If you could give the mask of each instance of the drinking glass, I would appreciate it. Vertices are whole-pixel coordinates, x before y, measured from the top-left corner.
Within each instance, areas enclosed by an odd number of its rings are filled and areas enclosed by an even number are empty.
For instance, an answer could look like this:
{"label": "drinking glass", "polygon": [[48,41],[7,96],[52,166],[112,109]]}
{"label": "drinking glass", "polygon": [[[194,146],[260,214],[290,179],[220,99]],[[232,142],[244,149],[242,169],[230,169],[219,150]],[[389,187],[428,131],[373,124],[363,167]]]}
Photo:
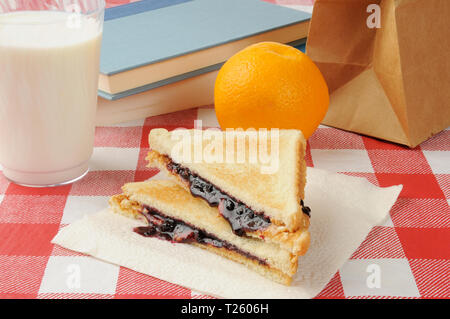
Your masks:
{"label": "drinking glass", "polygon": [[104,0],[0,0],[0,168],[7,179],[15,183],[27,186],[55,186],[73,182],[83,177],[88,172],[88,163],[93,150],[99,69],[100,50],[105,6]]}

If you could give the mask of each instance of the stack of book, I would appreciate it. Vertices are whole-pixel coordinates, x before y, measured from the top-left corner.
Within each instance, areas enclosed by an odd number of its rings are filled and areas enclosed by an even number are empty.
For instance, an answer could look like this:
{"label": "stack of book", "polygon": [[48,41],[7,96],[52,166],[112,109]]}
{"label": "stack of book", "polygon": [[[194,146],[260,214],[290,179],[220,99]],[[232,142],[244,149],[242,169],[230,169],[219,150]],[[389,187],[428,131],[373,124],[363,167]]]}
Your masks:
{"label": "stack of book", "polygon": [[299,48],[304,45],[309,26],[310,14],[257,0],[142,0],[142,1],[107,9],[105,13],[105,17],[100,68],[98,109],[97,125],[105,125],[147,117],[199,106],[213,104],[214,83],[218,70],[229,57],[249,45],[263,41],[273,41],[290,44]]}

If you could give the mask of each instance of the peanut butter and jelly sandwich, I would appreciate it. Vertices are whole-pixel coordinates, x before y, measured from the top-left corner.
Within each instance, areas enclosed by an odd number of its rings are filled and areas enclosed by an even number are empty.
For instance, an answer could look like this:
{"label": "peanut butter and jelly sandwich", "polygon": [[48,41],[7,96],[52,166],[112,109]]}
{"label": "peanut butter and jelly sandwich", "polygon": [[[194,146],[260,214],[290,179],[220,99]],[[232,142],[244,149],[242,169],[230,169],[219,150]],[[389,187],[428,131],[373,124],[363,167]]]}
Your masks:
{"label": "peanut butter and jelly sandwich", "polygon": [[[223,146],[222,153],[224,158],[232,152],[236,155],[244,149],[246,153],[239,161],[205,158],[198,160],[187,159],[182,153],[173,151],[181,145],[189,148],[191,154],[200,149],[211,149],[211,136],[202,135],[198,130],[185,130],[184,135],[191,139],[182,141],[171,134],[180,134],[161,129],[155,129],[150,132],[149,139],[151,150],[148,155],[149,166],[153,166],[165,171],[172,180],[153,180],[142,182],[125,184],[122,189],[124,194],[111,197],[110,204],[112,211],[145,221],[145,226],[135,228],[136,232],[144,236],[154,237],[178,243],[188,243],[208,250],[242,264],[270,279],[289,286],[298,267],[298,257],[306,253],[310,239],[308,230],[310,214],[310,209],[303,205],[306,165],[304,160],[305,148],[305,141],[300,131],[292,130],[280,130],[276,136],[262,136],[240,132],[215,132],[215,150]],[[256,146],[257,151],[264,147],[266,158],[275,154],[276,165],[270,164],[270,169],[266,167],[269,161],[256,161],[248,151]]]}

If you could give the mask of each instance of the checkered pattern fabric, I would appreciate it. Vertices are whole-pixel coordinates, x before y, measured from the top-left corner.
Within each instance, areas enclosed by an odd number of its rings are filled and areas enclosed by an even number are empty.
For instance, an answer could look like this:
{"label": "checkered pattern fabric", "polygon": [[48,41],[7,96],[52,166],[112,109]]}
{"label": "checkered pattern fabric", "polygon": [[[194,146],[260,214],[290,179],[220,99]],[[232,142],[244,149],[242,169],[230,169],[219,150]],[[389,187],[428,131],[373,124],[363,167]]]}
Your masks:
{"label": "checkered pattern fabric", "polygon": [[[107,206],[108,197],[120,192],[120,187],[126,182],[158,178],[158,171],[147,167],[144,159],[149,149],[147,137],[151,128],[162,127],[173,129],[180,127],[192,128],[196,119],[202,120],[203,127],[218,127],[214,109],[210,106],[113,126],[97,128],[94,153],[91,162],[91,170],[85,178],[71,185],[55,188],[31,189],[9,183],[0,174],[0,297],[41,298],[201,298],[209,297],[176,285],[52,245],[50,241],[60,228],[80,218],[86,213],[94,213]],[[388,297],[417,298],[450,298],[450,230],[449,198],[450,194],[450,130],[444,131],[414,150],[332,128],[321,126],[308,141],[307,165],[345,174],[366,178],[375,185],[384,186],[403,184],[404,188],[399,199],[391,211],[389,220],[383,225],[375,227],[351,258],[338,272],[318,296],[320,298]],[[380,287],[369,288],[367,281],[374,266],[381,275]],[[81,279],[79,285],[70,285],[70,277],[74,270],[79,272]]]}
{"label": "checkered pattern fabric", "polygon": [[[0,298],[209,298],[204,295],[176,285],[52,245],[50,241],[62,227],[80,218],[86,213],[94,213],[106,207],[108,197],[119,192],[124,183],[158,177],[158,171],[147,167],[144,159],[149,149],[147,138],[150,129],[158,127],[173,129],[179,127],[192,128],[196,119],[202,119],[204,127],[218,127],[213,107],[209,106],[107,127],[97,127],[95,145],[89,175],[74,184],[55,188],[30,189],[9,183],[0,172]],[[375,227],[351,258],[337,273],[317,297],[328,298],[450,298],[450,212],[449,208],[450,188],[450,130],[445,130],[415,149],[411,149],[328,127],[321,126],[309,140],[307,148],[307,165],[366,179],[377,186],[405,185],[399,199],[391,211],[389,220],[383,225]],[[288,5],[310,5],[312,1],[285,0],[276,2]],[[368,284],[374,271],[381,275],[379,285]],[[108,0],[109,5],[131,2],[120,0]],[[77,271],[81,282],[72,282],[71,277]]]}

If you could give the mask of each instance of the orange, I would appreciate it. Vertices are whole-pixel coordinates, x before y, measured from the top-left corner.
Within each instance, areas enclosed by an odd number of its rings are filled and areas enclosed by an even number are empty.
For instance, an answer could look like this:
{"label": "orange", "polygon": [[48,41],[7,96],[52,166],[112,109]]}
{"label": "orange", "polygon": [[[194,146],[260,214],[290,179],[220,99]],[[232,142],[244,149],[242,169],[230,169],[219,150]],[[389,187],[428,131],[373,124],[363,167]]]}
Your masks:
{"label": "orange", "polygon": [[273,42],[262,42],[250,46],[233,55],[221,68],[216,79],[214,94],[216,115],[222,129],[231,128],[261,128],[300,129],[307,139],[315,131],[327,112],[329,101],[328,87],[319,69],[309,57],[300,51],[290,46]]}

